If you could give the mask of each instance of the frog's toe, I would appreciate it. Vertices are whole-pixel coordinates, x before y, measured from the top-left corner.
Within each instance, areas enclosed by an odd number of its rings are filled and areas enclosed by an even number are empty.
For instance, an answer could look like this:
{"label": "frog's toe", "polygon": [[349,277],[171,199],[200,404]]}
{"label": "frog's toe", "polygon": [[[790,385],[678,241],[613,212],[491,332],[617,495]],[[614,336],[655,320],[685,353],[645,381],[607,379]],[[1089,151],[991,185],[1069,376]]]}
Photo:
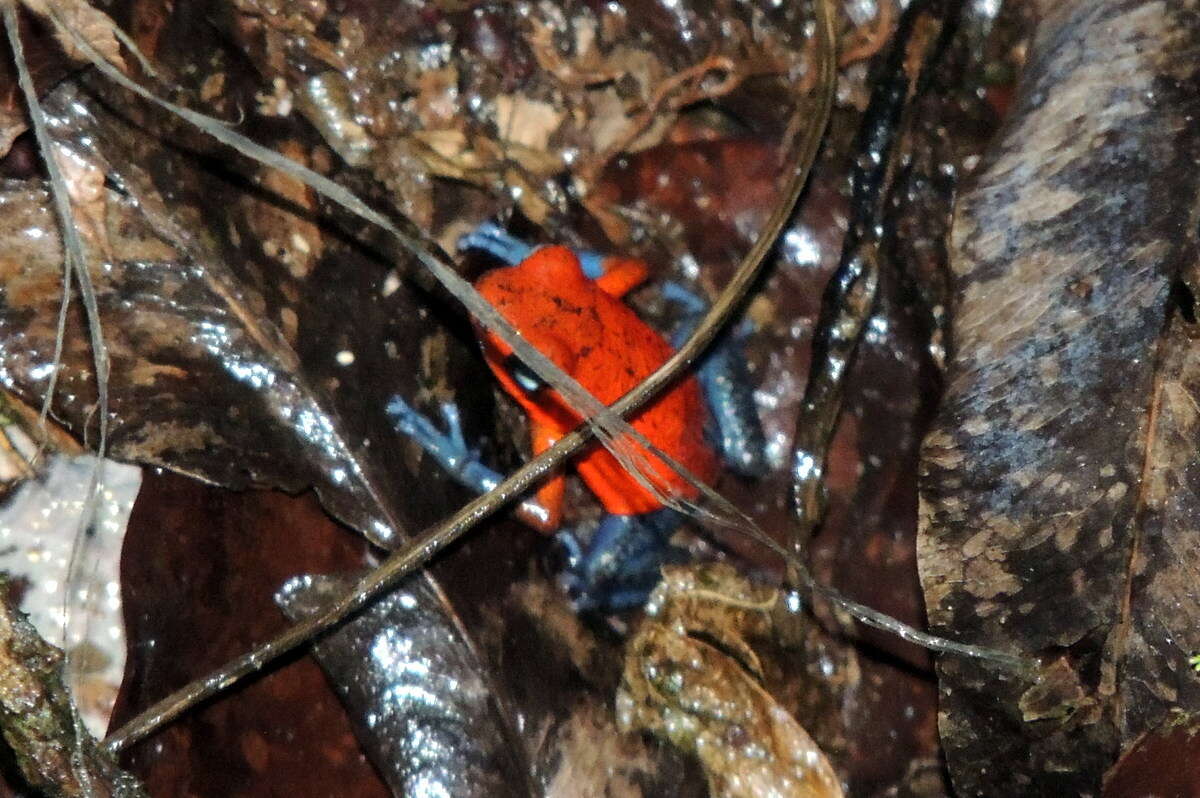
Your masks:
{"label": "frog's toe", "polygon": [[665,564],[687,560],[687,553],[668,543],[671,532],[678,523],[678,516],[671,510],[644,516],[627,516],[611,515],[604,518],[585,548],[573,532],[561,532],[557,539],[566,553],[567,564],[560,581],[577,610],[604,613],[624,612],[642,606],[660,578],[660,569]]}
{"label": "frog's toe", "polygon": [[386,413],[392,419],[395,430],[408,437],[414,437],[417,433],[420,421],[425,420],[421,415],[414,410],[400,396],[393,396],[386,407]]}
{"label": "frog's toe", "polygon": [[463,251],[473,249],[482,250],[510,265],[517,265],[531,254],[533,247],[521,240],[509,234],[494,222],[486,221],[470,232],[461,237],[458,242],[458,250]]}
{"label": "frog's toe", "polygon": [[392,397],[386,409],[398,431],[416,442],[426,451],[445,464],[450,465],[460,463],[468,457],[470,453],[464,441],[456,407],[450,412],[444,403],[441,409],[443,418],[447,420],[448,432],[443,432],[437,428],[431,420],[411,407],[400,396]]}
{"label": "frog's toe", "polygon": [[674,280],[663,282],[660,291],[663,299],[680,305],[691,314],[704,314],[710,306],[709,302],[699,294],[681,283]]}
{"label": "frog's toe", "polygon": [[555,544],[561,549],[566,573],[572,573],[578,568],[584,557],[584,549],[573,531],[563,530],[554,535]]}
{"label": "frog's toe", "polygon": [[446,427],[446,437],[462,454],[469,454],[470,450],[466,443],[462,428],[460,412],[455,402],[445,401],[440,404],[439,410]]}

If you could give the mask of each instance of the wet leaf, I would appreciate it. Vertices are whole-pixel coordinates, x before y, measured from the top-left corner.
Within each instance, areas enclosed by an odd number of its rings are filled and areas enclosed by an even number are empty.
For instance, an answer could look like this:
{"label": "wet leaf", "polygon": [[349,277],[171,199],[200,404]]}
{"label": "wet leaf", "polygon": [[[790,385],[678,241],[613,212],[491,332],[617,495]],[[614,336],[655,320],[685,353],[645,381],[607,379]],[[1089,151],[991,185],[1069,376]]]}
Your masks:
{"label": "wet leaf", "polygon": [[[512,757],[519,745],[496,720],[491,703],[495,699],[489,675],[469,642],[438,613],[429,610],[439,604],[422,577],[412,578],[317,643],[313,651],[345,705],[365,751],[395,795],[430,793],[459,796],[521,796],[532,791],[520,757]],[[282,586],[275,599],[293,621],[318,612],[357,582],[358,576],[297,576]]]}
{"label": "wet leaf", "polygon": [[63,660],[62,652],[45,642],[37,633],[25,615],[14,607],[7,579],[0,578],[0,729],[24,776],[31,786],[54,798],[110,798],[136,798],[147,793],[133,777],[122,771],[75,720],[70,698],[62,682]]}
{"label": "wet leaf", "polygon": [[[168,156],[159,143],[141,142],[156,155],[131,149],[131,134],[94,103],[68,88],[48,106],[55,109],[66,155],[120,180],[124,193],[104,189],[80,211],[95,224],[93,256],[112,259],[92,266],[112,359],[111,451],[115,457],[164,466],[232,487],[264,484],[295,490],[314,484],[333,512],[382,545],[392,545],[399,532],[391,495],[378,484],[377,466],[362,446],[363,433],[347,431],[328,388],[304,366],[297,348],[303,307],[286,302],[264,317],[265,298],[256,290],[257,274],[232,268],[229,260],[179,221],[205,213],[174,197],[169,211],[142,164],[154,157],[161,168],[188,169]],[[34,403],[50,374],[59,294],[59,246],[43,190],[24,183],[9,183],[0,194],[5,211],[1,236],[14,243],[7,256],[6,304],[0,321],[9,385]],[[54,414],[76,430],[84,431],[93,408],[94,391],[87,347],[71,326]],[[291,237],[286,244],[314,250],[320,245]],[[260,246],[271,246],[271,236],[258,227]]]}
{"label": "wet leaf", "polygon": [[1006,132],[983,161],[974,184],[959,200],[952,238],[953,304],[947,392],[934,429],[925,442],[920,564],[931,625],[942,634],[1043,659],[1033,681],[1019,680],[962,659],[941,660],[941,732],[955,786],[963,794],[1094,791],[1119,751],[1177,707],[1195,708],[1200,689],[1185,660],[1200,644],[1197,620],[1197,435],[1200,376],[1188,287],[1198,284],[1194,210],[1198,187],[1197,18],[1191,3],[1074,2],[1046,8]]}

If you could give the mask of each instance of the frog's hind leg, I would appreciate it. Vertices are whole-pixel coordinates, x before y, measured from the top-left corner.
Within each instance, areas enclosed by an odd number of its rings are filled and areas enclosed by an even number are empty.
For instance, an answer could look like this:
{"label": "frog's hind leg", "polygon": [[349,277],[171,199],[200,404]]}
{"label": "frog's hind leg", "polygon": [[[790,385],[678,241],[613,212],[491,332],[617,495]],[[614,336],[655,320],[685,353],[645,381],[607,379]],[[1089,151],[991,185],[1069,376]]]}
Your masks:
{"label": "frog's hind leg", "polygon": [[[537,504],[546,510],[545,524],[538,526],[540,532],[549,533],[557,530],[560,525],[565,492],[565,478],[562,472],[558,471],[543,482],[536,492]],[[549,426],[532,422],[531,427],[531,447],[535,457],[551,448],[561,436],[557,430]]]}
{"label": "frog's hind leg", "polygon": [[[758,478],[770,471],[766,453],[767,445],[753,394],[753,384],[747,367],[743,344],[750,329],[740,326],[714,344],[698,367],[697,376],[715,427],[710,436],[729,468],[742,476]],[[707,302],[677,283],[669,282],[662,287],[662,298],[683,306],[689,315],[673,333],[671,344],[677,349],[689,337],[708,308]]]}
{"label": "frog's hind leg", "polygon": [[688,559],[686,552],[668,543],[672,534],[682,521],[682,516],[675,510],[665,509],[643,515],[609,515],[604,517],[585,549],[571,532],[563,532],[557,537],[568,554],[568,566],[562,578],[577,610],[605,613],[622,612],[642,606],[660,578],[662,565],[683,562]]}

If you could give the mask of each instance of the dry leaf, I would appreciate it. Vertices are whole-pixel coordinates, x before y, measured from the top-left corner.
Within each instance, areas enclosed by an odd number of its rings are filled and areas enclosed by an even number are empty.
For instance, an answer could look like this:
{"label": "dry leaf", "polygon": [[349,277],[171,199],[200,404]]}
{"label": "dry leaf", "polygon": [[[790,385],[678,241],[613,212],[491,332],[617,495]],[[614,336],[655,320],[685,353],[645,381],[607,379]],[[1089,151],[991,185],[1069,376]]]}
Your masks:
{"label": "dry leaf", "polygon": [[[104,13],[82,0],[54,0],[53,7],[55,13],[65,26],[87,42],[108,61],[123,71],[128,71],[121,53],[116,23]],[[79,61],[88,61],[87,57],[77,46],[71,33],[60,29],[55,21],[55,37],[68,56]],[[22,0],[24,6],[38,15],[52,19],[49,0]]]}
{"label": "dry leaf", "polygon": [[743,636],[764,634],[768,625],[768,613],[776,603],[777,593],[772,588],[752,586],[729,565],[718,563],[687,568],[665,567],[663,580],[650,597],[642,626],[627,644],[624,677],[617,696],[618,725],[625,730],[647,730],[698,757],[708,778],[711,795],[720,798],[841,798],[842,790],[836,773],[812,738],[760,684],[758,659]]}
{"label": "dry leaf", "polygon": [[496,99],[497,128],[502,141],[520,145],[535,150],[547,150],[550,138],[560,125],[565,114],[548,103],[534,100],[519,94],[500,95]]}

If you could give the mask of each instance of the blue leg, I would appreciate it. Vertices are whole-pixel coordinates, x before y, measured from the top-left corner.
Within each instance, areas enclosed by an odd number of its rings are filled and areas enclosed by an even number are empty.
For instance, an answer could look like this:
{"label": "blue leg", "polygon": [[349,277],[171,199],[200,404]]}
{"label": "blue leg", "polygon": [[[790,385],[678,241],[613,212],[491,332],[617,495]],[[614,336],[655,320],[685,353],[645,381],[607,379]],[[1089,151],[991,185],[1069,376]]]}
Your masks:
{"label": "blue leg", "polygon": [[[697,374],[705,398],[716,427],[712,436],[726,464],[738,474],[748,477],[762,477],[770,470],[766,457],[766,441],[753,396],[752,382],[747,367],[742,345],[751,328],[740,326],[731,335],[716,342],[700,365]],[[672,345],[678,348],[693,331],[708,307],[706,301],[677,283],[667,282],[662,289],[663,298],[684,306],[690,315],[673,333]]]}
{"label": "blue leg", "polygon": [[[509,234],[498,225],[489,221],[481,224],[474,230],[461,237],[458,242],[459,250],[477,249],[485,251],[509,265],[517,265],[534,252],[537,248]],[[582,269],[587,277],[594,280],[604,273],[603,265],[604,256],[597,252],[576,252],[580,260]]]}
{"label": "blue leg", "polygon": [[[642,606],[659,579],[661,565],[686,560],[686,554],[669,544],[669,539],[683,519],[675,510],[664,509],[644,516],[605,516],[585,549],[570,532],[560,532],[558,539],[568,554],[568,564],[563,579],[578,610],[611,613],[630,610]],[[416,442],[461,484],[481,494],[500,483],[502,476],[480,462],[477,450],[469,448],[465,441],[456,404],[446,402],[439,407],[446,431],[439,430],[432,421],[397,396],[391,399],[386,409],[398,431]]]}
{"label": "blue leg", "polygon": [[494,222],[484,222],[474,230],[461,237],[458,242],[458,250],[480,249],[510,265],[516,265],[523,261],[534,251],[534,247],[509,234]]}
{"label": "blue leg", "polygon": [[579,258],[582,270],[587,278],[595,280],[604,274],[603,262],[606,257],[596,252],[586,251],[576,253]]}
{"label": "blue leg", "polygon": [[568,553],[569,561],[563,580],[578,610],[612,613],[641,607],[659,579],[661,567],[665,564],[686,560],[685,553],[669,544],[669,539],[683,519],[675,510],[665,509],[642,516],[612,515],[604,517],[585,550],[571,532],[560,533],[559,540]]}
{"label": "blue leg", "polygon": [[449,402],[442,403],[440,410],[447,432],[442,432],[429,419],[412,408],[398,396],[394,396],[385,410],[392,418],[396,429],[416,442],[462,485],[480,493],[490,490],[500,483],[502,475],[480,462],[478,451],[467,446],[461,430],[461,424],[457,406]]}

